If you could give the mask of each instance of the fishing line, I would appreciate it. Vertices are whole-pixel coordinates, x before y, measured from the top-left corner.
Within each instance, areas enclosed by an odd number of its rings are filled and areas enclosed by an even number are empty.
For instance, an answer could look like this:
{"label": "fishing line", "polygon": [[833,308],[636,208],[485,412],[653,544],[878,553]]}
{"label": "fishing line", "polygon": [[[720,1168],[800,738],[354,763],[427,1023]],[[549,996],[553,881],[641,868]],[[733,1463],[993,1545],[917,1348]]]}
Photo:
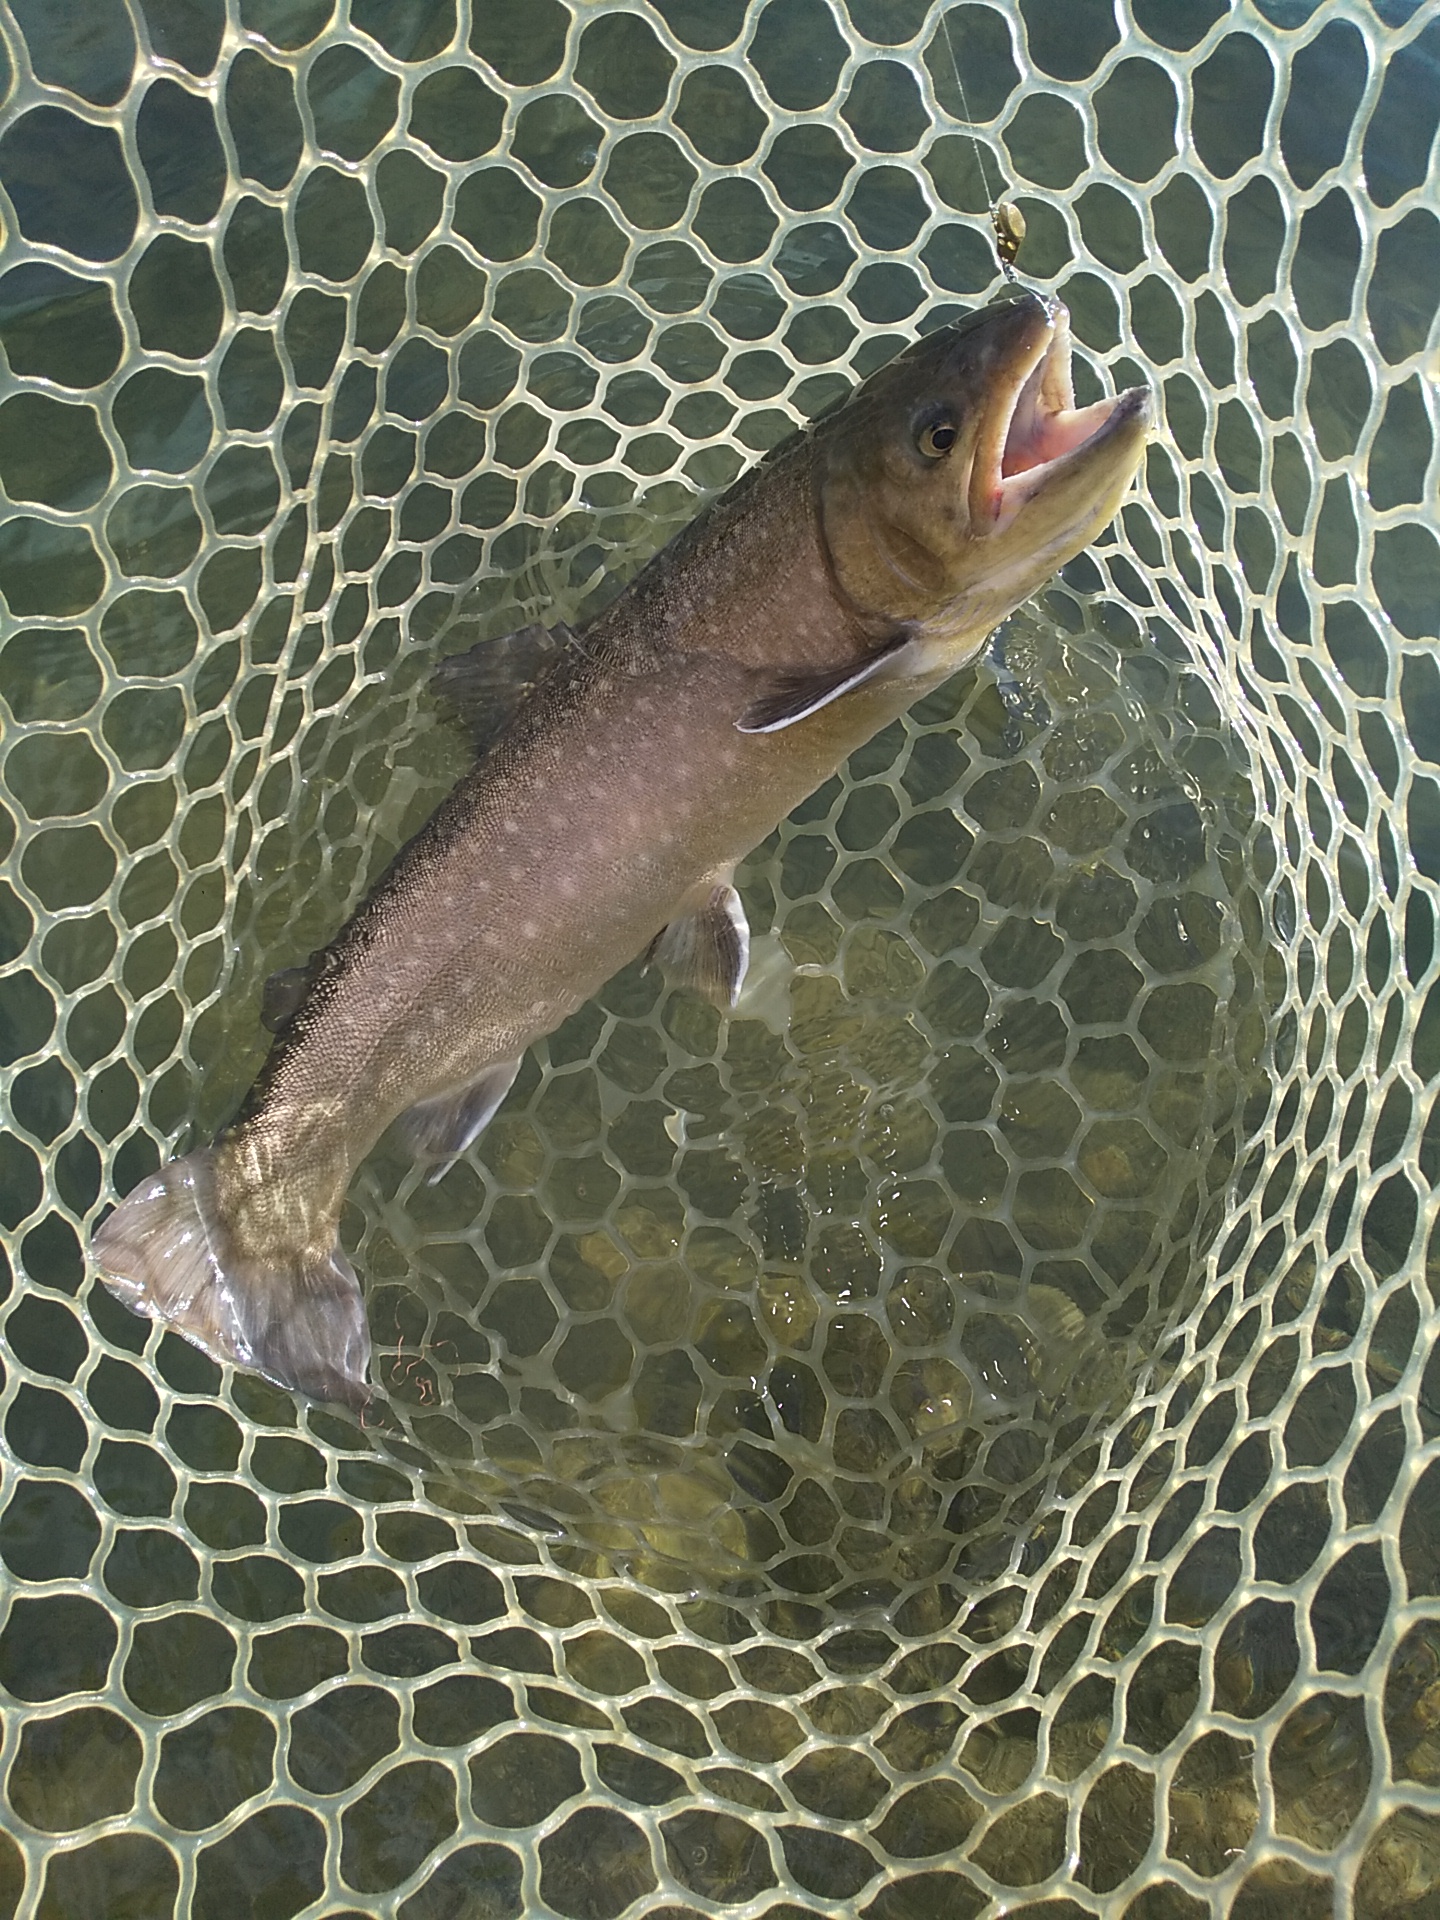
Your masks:
{"label": "fishing line", "polygon": [[1003,178],[996,191],[992,192],[986,158],[988,144],[979,139],[960,70],[946,10],[941,16],[941,30],[951,57],[952,69],[981,178],[982,188],[987,197],[997,259],[1004,277],[1012,285],[1020,284],[1015,262],[1025,235],[1025,219],[1018,206],[1003,196]]}

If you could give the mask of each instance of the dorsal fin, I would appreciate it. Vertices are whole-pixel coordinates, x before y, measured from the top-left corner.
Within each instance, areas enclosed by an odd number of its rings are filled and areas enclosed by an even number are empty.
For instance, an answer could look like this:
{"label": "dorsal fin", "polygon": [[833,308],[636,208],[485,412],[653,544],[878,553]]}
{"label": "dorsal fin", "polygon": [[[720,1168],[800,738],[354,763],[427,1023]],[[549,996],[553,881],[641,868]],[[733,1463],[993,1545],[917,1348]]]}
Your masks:
{"label": "dorsal fin", "polygon": [[563,623],[548,629],[537,622],[440,661],[431,677],[431,690],[465,722],[477,753],[485,752],[508,724],[529,692],[545,678],[574,636]]}

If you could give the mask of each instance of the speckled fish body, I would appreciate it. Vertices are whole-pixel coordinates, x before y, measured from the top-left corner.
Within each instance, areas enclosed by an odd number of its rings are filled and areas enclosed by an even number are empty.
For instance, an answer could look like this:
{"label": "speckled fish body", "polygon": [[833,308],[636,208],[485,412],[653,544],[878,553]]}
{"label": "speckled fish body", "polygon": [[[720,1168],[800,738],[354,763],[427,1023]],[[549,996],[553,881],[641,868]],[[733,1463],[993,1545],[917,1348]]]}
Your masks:
{"label": "speckled fish body", "polygon": [[96,1234],[93,1253],[106,1284],[136,1308],[166,1319],[207,1351],[324,1398],[363,1400],[370,1345],[358,1284],[335,1235],[353,1170],[397,1119],[418,1151],[443,1161],[468,1146],[501,1101],[524,1053],[640,952],[726,1006],[739,990],[749,943],[731,876],[736,863],[865,740],[974,655],[1000,620],[1108,523],[1135,472],[1149,421],[1145,390],[1074,409],[1065,314],[1029,294],[932,333],[868,381],[833,415],[783,447],[701,515],[578,635],[559,633],[514,716],[319,959],[236,1123],[211,1147],[171,1163],[127,1198]]}

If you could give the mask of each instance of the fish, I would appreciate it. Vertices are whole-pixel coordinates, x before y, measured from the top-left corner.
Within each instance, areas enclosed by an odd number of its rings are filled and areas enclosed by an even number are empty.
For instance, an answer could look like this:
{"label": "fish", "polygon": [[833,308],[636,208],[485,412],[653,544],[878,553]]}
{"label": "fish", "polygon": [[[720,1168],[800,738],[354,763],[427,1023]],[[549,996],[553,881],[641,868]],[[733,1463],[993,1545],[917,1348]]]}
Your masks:
{"label": "fish", "polygon": [[1026,291],[931,329],[714,499],[601,611],[578,628],[534,626],[441,663],[436,691],[477,718],[479,757],[325,950],[272,982],[263,1017],[277,1035],[255,1085],[216,1140],[146,1177],[97,1227],[91,1249],[100,1278],[131,1309],[162,1320],[209,1354],[317,1399],[365,1406],[370,1343],[360,1282],[337,1237],[351,1176],[388,1128],[442,1170],[473,1144],[506,1096],[525,1053],[638,956],[729,1010],[745,977],[750,939],[734,876],[737,863],[869,738],[976,656],[1000,622],[1108,525],[1135,476],[1151,426],[1152,395],[1143,386],[1076,407],[1068,316],[1061,304]]}

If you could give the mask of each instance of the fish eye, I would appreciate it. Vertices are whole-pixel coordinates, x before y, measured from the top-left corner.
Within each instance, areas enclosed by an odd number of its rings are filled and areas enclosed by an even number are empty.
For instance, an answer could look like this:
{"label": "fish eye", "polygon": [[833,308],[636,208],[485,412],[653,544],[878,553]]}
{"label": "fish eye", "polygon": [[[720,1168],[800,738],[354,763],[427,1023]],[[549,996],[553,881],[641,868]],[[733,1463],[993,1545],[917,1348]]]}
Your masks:
{"label": "fish eye", "polygon": [[920,452],[928,458],[940,459],[953,448],[957,438],[957,431],[953,423],[945,418],[927,425],[920,433],[917,442]]}

